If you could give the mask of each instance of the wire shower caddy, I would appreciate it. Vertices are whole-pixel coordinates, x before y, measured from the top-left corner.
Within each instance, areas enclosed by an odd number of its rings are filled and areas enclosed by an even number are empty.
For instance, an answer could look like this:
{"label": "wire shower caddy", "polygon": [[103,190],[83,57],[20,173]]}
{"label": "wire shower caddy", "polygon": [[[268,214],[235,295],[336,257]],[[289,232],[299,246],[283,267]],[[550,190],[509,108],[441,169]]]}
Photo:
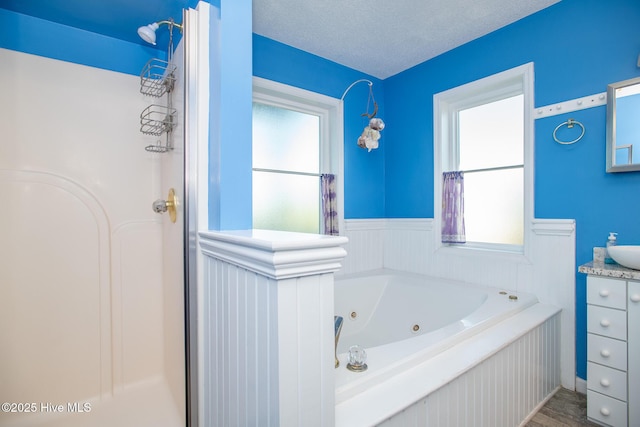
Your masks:
{"label": "wire shower caddy", "polygon": [[167,52],[167,61],[153,57],[146,63],[140,75],[140,92],[145,95],[160,98],[166,95],[166,105],[154,103],[145,108],[140,115],[140,132],[146,135],[159,136],[165,135],[164,141],[158,139],[155,145],[149,145],[145,147],[146,151],[157,153],[165,153],[173,149],[172,133],[177,123],[177,111],[172,105],[172,93],[175,84],[177,67],[173,62],[173,22],[171,18],[169,26],[169,42]]}
{"label": "wire shower caddy", "polygon": [[166,61],[156,58],[151,58],[145,65],[140,75],[140,92],[146,95],[157,97],[161,97],[166,93],[170,93],[173,89],[175,82],[175,76],[176,66],[168,61]]}

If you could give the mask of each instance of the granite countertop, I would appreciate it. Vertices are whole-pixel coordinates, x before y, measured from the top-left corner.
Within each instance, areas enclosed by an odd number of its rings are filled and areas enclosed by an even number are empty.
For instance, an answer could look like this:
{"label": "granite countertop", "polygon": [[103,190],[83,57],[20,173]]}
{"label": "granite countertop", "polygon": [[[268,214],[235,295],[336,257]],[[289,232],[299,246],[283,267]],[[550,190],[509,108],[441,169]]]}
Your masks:
{"label": "granite countertop", "polygon": [[606,264],[602,262],[597,262],[593,261],[582,265],[577,269],[581,273],[585,273],[591,275],[624,279],[635,280],[640,280],[640,270],[629,269],[618,264]]}

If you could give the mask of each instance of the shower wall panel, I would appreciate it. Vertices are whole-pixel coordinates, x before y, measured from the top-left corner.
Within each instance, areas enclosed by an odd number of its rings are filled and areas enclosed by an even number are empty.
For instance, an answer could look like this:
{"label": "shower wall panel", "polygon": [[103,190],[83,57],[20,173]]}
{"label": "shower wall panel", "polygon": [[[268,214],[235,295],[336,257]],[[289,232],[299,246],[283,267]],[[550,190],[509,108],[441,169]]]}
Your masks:
{"label": "shower wall panel", "polygon": [[[155,143],[155,138],[143,136],[139,131],[139,113],[153,101],[140,94],[137,77],[7,50],[0,49],[0,125],[4,133],[0,141],[0,188],[6,191],[5,206],[0,212],[0,382],[0,401],[71,402],[90,399],[96,403],[136,385],[164,381],[166,347],[174,345],[181,353],[185,342],[166,343],[164,319],[168,294],[163,288],[161,217],[151,211],[151,200],[167,195],[160,185],[160,155],[146,152],[144,146]],[[182,301],[177,299],[175,312],[181,313]],[[183,362],[177,369],[183,372]]]}

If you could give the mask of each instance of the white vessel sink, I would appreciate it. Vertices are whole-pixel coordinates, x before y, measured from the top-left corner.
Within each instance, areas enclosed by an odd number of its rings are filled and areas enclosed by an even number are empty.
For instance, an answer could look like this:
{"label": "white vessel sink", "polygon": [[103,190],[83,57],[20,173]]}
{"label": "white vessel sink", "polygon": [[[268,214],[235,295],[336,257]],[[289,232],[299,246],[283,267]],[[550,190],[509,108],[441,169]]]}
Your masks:
{"label": "white vessel sink", "polygon": [[610,257],[619,264],[623,266],[628,268],[640,270],[640,246],[636,245],[633,246],[629,245],[622,245],[620,246],[612,246],[607,248],[609,252]]}

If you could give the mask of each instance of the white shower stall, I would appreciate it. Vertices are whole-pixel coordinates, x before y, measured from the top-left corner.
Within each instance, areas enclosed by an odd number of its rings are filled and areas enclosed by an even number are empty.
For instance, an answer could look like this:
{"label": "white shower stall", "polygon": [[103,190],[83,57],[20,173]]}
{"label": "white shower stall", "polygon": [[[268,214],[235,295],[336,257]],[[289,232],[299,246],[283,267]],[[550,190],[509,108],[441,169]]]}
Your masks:
{"label": "white shower stall", "polygon": [[[140,133],[140,113],[151,103],[164,102],[141,94],[139,77],[0,48],[0,125],[4,132],[0,142],[0,182],[4,203],[0,218],[0,401],[10,403],[0,411],[0,425],[85,426],[183,426],[186,422],[185,304],[184,173],[184,47],[182,41],[174,53],[177,81],[172,95],[178,124],[172,133],[174,149],[162,154],[145,151],[146,145],[155,145],[158,138]],[[167,214],[159,215],[150,208],[154,200],[167,198],[169,188],[175,188],[179,203],[177,223],[172,223]]]}

